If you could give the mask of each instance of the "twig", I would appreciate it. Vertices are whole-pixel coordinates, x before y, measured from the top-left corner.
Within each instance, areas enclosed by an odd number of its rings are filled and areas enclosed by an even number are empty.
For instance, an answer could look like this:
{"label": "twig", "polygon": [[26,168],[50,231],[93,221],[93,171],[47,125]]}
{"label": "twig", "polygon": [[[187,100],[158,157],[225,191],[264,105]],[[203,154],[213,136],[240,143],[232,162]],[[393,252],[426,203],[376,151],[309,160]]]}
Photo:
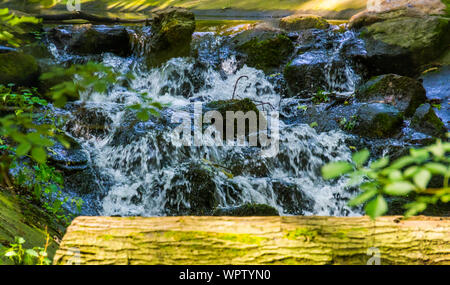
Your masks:
{"label": "twig", "polygon": [[232,101],[234,99],[237,86],[237,85],[240,80],[240,79],[245,78],[248,80],[249,78],[248,76],[244,75],[242,76],[241,76],[236,80],[233,93],[232,97]]}

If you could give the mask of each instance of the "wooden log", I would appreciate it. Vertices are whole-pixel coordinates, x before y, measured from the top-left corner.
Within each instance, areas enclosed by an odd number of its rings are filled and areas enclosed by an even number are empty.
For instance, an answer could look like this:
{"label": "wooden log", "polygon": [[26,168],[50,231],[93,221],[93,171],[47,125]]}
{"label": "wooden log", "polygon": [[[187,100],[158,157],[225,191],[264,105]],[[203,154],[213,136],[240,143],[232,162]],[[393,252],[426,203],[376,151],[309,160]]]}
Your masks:
{"label": "wooden log", "polygon": [[381,264],[450,264],[450,218],[430,217],[419,216],[404,220],[400,217],[380,217],[375,222],[366,217],[309,217],[291,216],[287,217],[162,217],[143,218],[83,217],[76,218],[69,228],[54,258],[54,264],[158,264],[171,265],[204,264],[209,265],[232,264],[363,264],[374,261],[373,254],[379,255]]}
{"label": "wooden log", "polygon": [[143,23],[148,24],[153,20],[149,18],[145,19],[126,19],[115,17],[106,17],[94,15],[79,11],[67,13],[58,14],[40,15],[34,15],[34,17],[41,19],[45,22],[58,22],[70,20],[86,20],[93,23],[115,24],[116,23]]}

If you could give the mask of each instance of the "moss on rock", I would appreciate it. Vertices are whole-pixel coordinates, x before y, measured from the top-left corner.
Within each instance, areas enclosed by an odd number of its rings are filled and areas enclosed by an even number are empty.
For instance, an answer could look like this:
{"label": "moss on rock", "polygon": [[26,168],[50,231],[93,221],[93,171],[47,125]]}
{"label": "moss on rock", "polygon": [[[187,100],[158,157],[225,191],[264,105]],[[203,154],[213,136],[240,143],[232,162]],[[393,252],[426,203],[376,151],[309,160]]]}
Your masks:
{"label": "moss on rock", "polygon": [[372,78],[372,79],[358,89],[356,93],[356,98],[361,101],[368,102],[383,101],[384,103],[393,105],[407,116],[412,116],[417,108],[426,101],[426,91],[420,82],[412,78],[391,74],[387,74]]}
{"label": "moss on rock", "polygon": [[431,106],[427,103],[428,104],[424,104],[417,109],[411,121],[411,127],[419,131],[434,137],[438,137],[445,138],[446,132],[447,134],[447,129],[442,121],[435,113]]}
{"label": "moss on rock", "polygon": [[39,67],[34,57],[18,52],[9,52],[5,53],[0,53],[0,84],[6,85],[10,83],[13,83],[19,86],[35,86],[37,82],[40,72]]}
{"label": "moss on rock", "polygon": [[419,67],[424,64],[440,56],[447,50],[450,43],[450,19],[437,16],[424,16],[422,17],[401,17],[393,18],[371,24],[363,29],[361,36],[366,41],[367,55],[367,63],[372,72],[376,74],[393,72],[404,75],[413,75],[417,74]]}
{"label": "moss on rock", "polygon": [[403,124],[403,118],[402,113],[392,106],[386,104],[376,103],[371,104],[366,104],[361,106],[357,113],[357,122],[353,132],[362,136],[373,138],[383,138],[390,137],[400,132]]}
{"label": "moss on rock", "polygon": [[157,66],[174,57],[188,56],[190,52],[190,44],[192,40],[192,35],[195,29],[195,15],[187,9],[175,7],[168,7],[156,12],[152,24],[152,29],[153,37],[150,44],[151,46],[150,53],[147,59],[147,64],[150,66]]}
{"label": "moss on rock", "polygon": [[290,31],[310,29],[326,29],[330,26],[328,22],[320,16],[312,15],[300,15],[296,14],[294,15],[288,16],[281,19],[279,23],[280,28]]}
{"label": "moss on rock", "polygon": [[46,240],[46,226],[51,238],[48,250],[49,257],[51,260],[58,247],[57,243],[53,241],[53,237],[62,238],[62,231],[65,229],[60,225],[55,224],[49,216],[37,207],[30,203],[22,200],[17,196],[6,190],[0,188],[0,264],[10,264],[10,261],[3,256],[3,252],[16,237],[23,237],[26,241],[23,248],[44,247]]}
{"label": "moss on rock", "polygon": [[270,72],[279,67],[284,63],[285,63],[289,56],[294,50],[294,46],[292,42],[285,34],[273,31],[257,30],[250,30],[242,33],[235,37],[234,42],[238,51],[244,54],[246,58],[245,63],[250,66],[260,69],[266,72]]}

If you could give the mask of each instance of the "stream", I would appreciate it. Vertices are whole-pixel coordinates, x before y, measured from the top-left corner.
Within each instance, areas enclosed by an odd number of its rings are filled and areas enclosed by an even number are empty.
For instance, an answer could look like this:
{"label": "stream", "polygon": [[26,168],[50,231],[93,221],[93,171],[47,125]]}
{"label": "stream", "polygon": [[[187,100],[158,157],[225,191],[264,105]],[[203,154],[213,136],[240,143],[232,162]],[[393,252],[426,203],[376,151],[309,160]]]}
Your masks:
{"label": "stream", "polygon": [[[92,60],[98,61],[123,74],[132,74],[134,79],[121,78],[106,94],[91,93],[81,94],[81,100],[69,103],[64,109],[54,109],[57,114],[66,118],[64,130],[80,144],[82,154],[86,159],[86,165],[67,174],[66,192],[72,196],[80,196],[85,202],[82,215],[132,216],[209,215],[214,209],[227,209],[250,203],[264,204],[275,208],[280,215],[354,216],[363,214],[361,209],[347,207],[347,201],[356,194],[356,190],[346,186],[346,179],[327,181],[321,178],[320,168],[326,163],[337,160],[351,160],[350,141],[355,142],[355,137],[338,130],[320,132],[303,121],[302,114],[298,108],[302,101],[297,98],[285,98],[276,75],[266,74],[260,70],[241,64],[234,51],[227,46],[227,41],[247,25],[245,23],[230,27],[226,34],[205,29],[194,32],[192,48],[198,52],[197,57],[174,58],[157,68],[147,69],[144,59],[146,48],[145,36],[149,28],[127,26],[127,31],[134,37],[133,54],[124,58],[110,53],[99,55],[80,56],[71,54],[47,38],[52,64],[83,63]],[[194,102],[208,102],[231,99],[236,81],[242,76],[248,76],[237,85],[236,96],[270,103],[280,115],[280,143],[278,155],[268,158],[261,156],[257,147],[217,146],[174,146],[169,135],[176,125],[171,122],[172,113],[179,111],[192,111]],[[352,94],[362,78],[353,62],[344,56],[350,47],[363,51],[362,43],[354,32],[336,33],[331,29],[315,36],[320,48],[303,54],[298,60],[309,63],[324,62],[323,74],[329,91],[339,94]],[[127,106],[142,102],[141,92],[154,100],[168,105],[158,117],[152,117],[148,122],[136,122],[136,115]],[[373,141],[373,145],[386,143]]]}

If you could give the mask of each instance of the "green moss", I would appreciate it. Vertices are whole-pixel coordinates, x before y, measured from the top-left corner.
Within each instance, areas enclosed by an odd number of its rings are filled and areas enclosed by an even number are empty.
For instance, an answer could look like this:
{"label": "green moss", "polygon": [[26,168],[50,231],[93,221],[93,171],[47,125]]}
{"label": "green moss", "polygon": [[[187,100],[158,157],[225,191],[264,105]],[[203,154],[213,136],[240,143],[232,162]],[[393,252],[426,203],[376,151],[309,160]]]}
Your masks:
{"label": "green moss", "polygon": [[[37,207],[27,201],[23,201],[16,196],[3,189],[0,188],[0,252],[12,242],[13,242],[15,237],[23,237],[26,241],[24,248],[42,247],[45,245],[46,239],[46,234],[45,229],[47,229],[51,237],[55,236],[61,238],[64,228],[60,225],[55,224],[53,220],[44,212]],[[48,251],[50,260],[56,252],[58,246],[55,242],[51,241]],[[0,254],[0,264],[5,263],[9,263],[9,261]]]}
{"label": "green moss", "polygon": [[198,241],[202,242],[207,239],[214,239],[250,245],[258,245],[266,239],[266,238],[253,235],[249,234],[241,234],[219,233],[210,232],[192,231],[168,231],[164,233],[165,237],[172,239],[176,241]]}
{"label": "green moss", "polygon": [[226,118],[226,113],[227,111],[231,111],[236,112],[241,111],[245,113],[250,111],[254,111],[257,114],[259,114],[259,111],[256,106],[248,97],[244,99],[221,100],[209,102],[206,106],[209,108],[215,109],[221,113],[224,118]]}
{"label": "green moss", "polygon": [[256,68],[261,69],[267,72],[275,68],[279,67],[294,50],[294,46],[291,40],[286,36],[282,34],[279,34],[271,38],[260,40],[255,37],[250,40],[239,46],[238,45],[238,50],[244,52],[248,57],[247,64]]}
{"label": "green moss", "polygon": [[313,240],[318,234],[319,233],[315,230],[311,230],[307,228],[298,228],[293,231],[288,231],[285,235],[286,238],[292,240],[300,239],[300,238],[308,240]]}
{"label": "green moss", "polygon": [[36,61],[32,56],[21,53],[15,52],[11,52],[0,54],[0,84],[6,85],[10,83],[13,83],[20,86],[31,86],[36,84],[39,76],[39,69],[38,65]]}
{"label": "green moss", "polygon": [[312,29],[326,29],[330,26],[328,22],[320,16],[310,15],[291,15],[280,20],[280,27],[289,31],[299,30]]}

